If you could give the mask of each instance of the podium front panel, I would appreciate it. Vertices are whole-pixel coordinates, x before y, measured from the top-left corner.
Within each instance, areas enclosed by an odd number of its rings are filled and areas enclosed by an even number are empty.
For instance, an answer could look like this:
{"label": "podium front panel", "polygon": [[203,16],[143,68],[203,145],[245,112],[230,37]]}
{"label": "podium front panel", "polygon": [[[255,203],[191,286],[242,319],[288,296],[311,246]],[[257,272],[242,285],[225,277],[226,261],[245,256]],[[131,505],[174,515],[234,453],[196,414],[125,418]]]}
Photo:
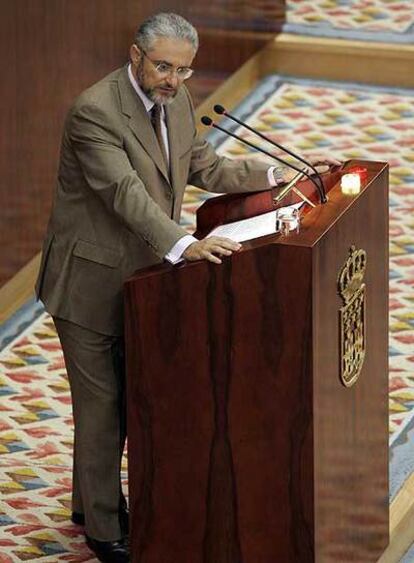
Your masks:
{"label": "podium front panel", "polygon": [[[364,562],[377,561],[388,542],[388,488],[387,247],[387,167],[380,163],[367,163],[369,178],[359,196],[347,198],[336,185],[329,193],[329,203],[310,211],[303,219],[301,230],[286,237],[270,236],[243,244],[243,250],[217,265],[203,261],[175,266],[158,266],[138,273],[126,285],[126,329],[128,376],[128,449],[132,560],[136,563],[296,563],[346,561]],[[346,387],[340,379],[341,344],[340,309],[344,306],[338,291],[338,278],[353,246],[366,252],[365,289],[365,359],[356,383]]]}

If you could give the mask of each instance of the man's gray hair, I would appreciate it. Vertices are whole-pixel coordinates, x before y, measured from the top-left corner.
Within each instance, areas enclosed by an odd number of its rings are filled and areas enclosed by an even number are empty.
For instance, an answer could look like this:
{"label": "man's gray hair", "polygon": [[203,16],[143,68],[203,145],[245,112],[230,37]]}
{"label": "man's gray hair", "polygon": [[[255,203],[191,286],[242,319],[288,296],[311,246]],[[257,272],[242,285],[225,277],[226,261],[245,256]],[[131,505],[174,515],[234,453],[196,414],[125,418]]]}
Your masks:
{"label": "man's gray hair", "polygon": [[150,50],[154,41],[160,37],[175,38],[188,41],[193,47],[196,52],[198,49],[199,43],[198,34],[196,30],[188,21],[178,14],[172,13],[158,13],[145,20],[140,26],[137,32],[135,40],[137,46],[145,51]]}

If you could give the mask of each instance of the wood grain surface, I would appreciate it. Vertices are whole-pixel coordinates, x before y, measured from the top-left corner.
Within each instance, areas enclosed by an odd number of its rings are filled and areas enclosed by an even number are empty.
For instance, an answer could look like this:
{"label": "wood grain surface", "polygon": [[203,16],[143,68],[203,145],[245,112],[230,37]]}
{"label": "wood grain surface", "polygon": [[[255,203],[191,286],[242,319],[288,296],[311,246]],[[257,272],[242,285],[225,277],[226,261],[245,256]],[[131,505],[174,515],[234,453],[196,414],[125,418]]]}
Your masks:
{"label": "wood grain surface", "polygon": [[[163,265],[140,272],[126,284],[130,505],[132,520],[131,544],[134,563],[239,563],[376,561],[388,543],[387,386],[387,166],[380,163],[368,163],[369,176],[359,196],[345,197],[337,184],[329,192],[329,203],[306,213],[300,232],[285,237],[274,235],[245,243],[242,251],[225,260],[221,266],[199,261],[175,267]],[[336,283],[337,272],[347,257],[352,243],[367,250],[367,358],[358,383],[348,390],[339,379],[338,309],[342,306]]]}

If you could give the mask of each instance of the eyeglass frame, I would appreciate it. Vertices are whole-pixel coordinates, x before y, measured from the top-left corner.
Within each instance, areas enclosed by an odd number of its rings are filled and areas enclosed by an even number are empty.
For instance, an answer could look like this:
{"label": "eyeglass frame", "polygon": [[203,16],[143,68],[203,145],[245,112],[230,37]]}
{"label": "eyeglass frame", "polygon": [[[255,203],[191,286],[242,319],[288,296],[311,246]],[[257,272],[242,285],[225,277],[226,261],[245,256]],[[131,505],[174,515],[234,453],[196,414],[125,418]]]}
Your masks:
{"label": "eyeglass frame", "polygon": [[[167,76],[173,73],[177,74],[177,78],[184,81],[190,78],[194,74],[194,69],[185,66],[176,68],[172,65],[166,61],[153,61],[147,54],[144,49],[139,47],[140,51],[143,53],[144,57],[148,59],[155,69],[160,75]],[[160,71],[158,67],[164,65],[168,68],[164,71]],[[180,71],[184,71],[187,76],[180,76]]]}

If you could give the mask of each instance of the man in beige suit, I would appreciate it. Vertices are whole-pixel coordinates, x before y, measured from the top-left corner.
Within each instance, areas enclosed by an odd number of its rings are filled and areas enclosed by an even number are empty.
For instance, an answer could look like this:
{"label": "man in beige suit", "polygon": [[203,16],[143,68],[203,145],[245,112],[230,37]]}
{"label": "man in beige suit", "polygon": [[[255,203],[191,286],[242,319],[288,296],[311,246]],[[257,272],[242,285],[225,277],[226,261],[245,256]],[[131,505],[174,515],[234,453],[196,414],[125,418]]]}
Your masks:
{"label": "man in beige suit", "polygon": [[159,14],[142,23],[130,52],[130,64],[112,73],[80,95],[69,112],[64,129],[56,194],[44,247],[37,287],[37,294],[53,317],[61,342],[72,393],[75,433],[73,480],[73,521],[85,524],[87,543],[101,561],[128,562],[127,512],[120,482],[120,464],[126,435],[125,420],[122,289],[124,280],[138,269],[166,259],[174,262],[181,258],[189,260],[205,259],[218,263],[241,246],[231,240],[215,237],[199,241],[188,235],[178,224],[185,185],[189,183],[211,191],[234,192],[265,189],[283,178],[284,171],[273,169],[262,163],[235,162],[218,157],[208,143],[197,139],[191,100],[183,83],[192,73],[191,65],[198,47],[197,32],[187,21],[174,14]]}

